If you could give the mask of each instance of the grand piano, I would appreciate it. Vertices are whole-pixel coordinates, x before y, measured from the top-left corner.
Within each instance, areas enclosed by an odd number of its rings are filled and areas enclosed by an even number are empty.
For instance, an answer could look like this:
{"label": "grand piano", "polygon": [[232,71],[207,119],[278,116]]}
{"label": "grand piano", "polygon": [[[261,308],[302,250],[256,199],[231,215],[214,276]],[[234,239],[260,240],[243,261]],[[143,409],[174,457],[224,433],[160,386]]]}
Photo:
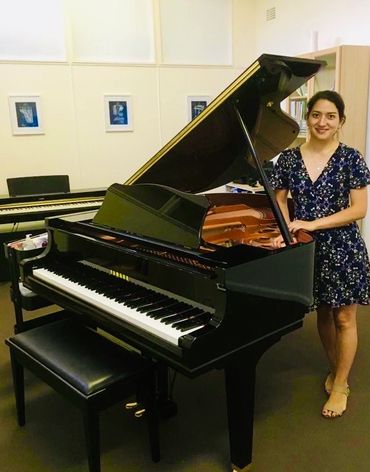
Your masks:
{"label": "grand piano", "polygon": [[[231,462],[233,470],[247,470],[252,460],[253,419],[256,365],[261,355],[283,336],[301,327],[311,304],[314,255],[314,241],[310,235],[302,232],[293,243],[264,171],[264,165],[292,142],[298,133],[298,125],[281,110],[281,102],[317,72],[322,64],[318,61],[263,54],[194,120],[181,131],[124,184],[115,183],[109,188],[100,210],[46,219],[50,242],[44,253],[35,258],[23,261],[22,278],[28,288],[121,339],[162,364],[191,377],[197,376],[212,369],[223,369],[225,374]],[[257,170],[265,194],[239,194],[206,192]],[[271,241],[278,234],[282,234],[286,244],[282,249],[273,249]]]}

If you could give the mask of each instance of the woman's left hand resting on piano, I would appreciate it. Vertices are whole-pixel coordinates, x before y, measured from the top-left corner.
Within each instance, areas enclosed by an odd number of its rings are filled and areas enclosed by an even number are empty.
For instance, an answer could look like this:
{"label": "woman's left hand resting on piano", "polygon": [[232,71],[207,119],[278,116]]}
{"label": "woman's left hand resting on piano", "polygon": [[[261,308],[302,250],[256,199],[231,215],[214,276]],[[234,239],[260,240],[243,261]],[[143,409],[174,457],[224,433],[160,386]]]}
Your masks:
{"label": "woman's left hand resting on piano", "polygon": [[[296,234],[297,231],[302,230],[310,232],[326,229],[336,228],[344,226],[363,218],[366,214],[367,208],[367,187],[362,187],[362,188],[350,190],[350,198],[351,204],[349,207],[331,215],[309,221],[301,220],[297,220],[289,221],[289,217],[287,211],[282,211],[287,221],[288,228],[292,235]],[[276,191],[276,197],[280,207],[283,210],[284,206],[287,208],[287,201],[288,191],[284,189],[280,189]],[[282,236],[279,236],[273,240],[273,248],[280,248],[285,246]],[[297,242],[295,239],[293,242]]]}
{"label": "woman's left hand resting on piano", "polygon": [[[274,249],[278,249],[286,246],[286,245],[282,236],[280,235],[278,236],[272,240],[272,245]],[[296,238],[293,235],[292,240],[292,244],[296,244],[298,242]]]}

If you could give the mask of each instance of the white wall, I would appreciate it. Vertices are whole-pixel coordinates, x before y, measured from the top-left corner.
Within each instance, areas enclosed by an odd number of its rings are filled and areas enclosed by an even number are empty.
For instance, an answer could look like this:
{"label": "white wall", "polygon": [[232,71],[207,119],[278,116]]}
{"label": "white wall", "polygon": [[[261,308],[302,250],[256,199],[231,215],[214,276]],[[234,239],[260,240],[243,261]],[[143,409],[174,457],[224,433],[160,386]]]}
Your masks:
{"label": "white wall", "polygon": [[[326,1],[316,0],[294,2],[290,0],[254,0],[256,11],[256,50],[257,54],[266,52],[271,53],[289,55],[296,55],[312,51],[313,46],[312,33],[317,31],[318,41],[318,49],[325,49],[341,44],[370,45],[370,30],[369,26],[370,10],[370,0],[330,0]],[[274,20],[266,21],[266,11],[274,6],[276,10],[276,16]]]}
{"label": "white wall", "polygon": [[[207,95],[214,97],[221,91],[254,60],[254,5],[252,1],[238,0],[202,0],[193,4],[191,14],[184,16],[184,0],[118,0],[105,0],[103,9],[101,0],[50,0],[55,16],[64,12],[64,16],[59,22],[54,18],[54,24],[64,23],[65,29],[55,28],[56,41],[48,49],[48,60],[44,60],[29,47],[24,57],[7,55],[9,40],[20,41],[16,53],[21,55],[23,42],[37,25],[42,29],[44,14],[33,15],[31,23],[25,21],[24,37],[19,29],[12,39],[12,30],[0,31],[0,194],[7,194],[6,178],[31,175],[69,174],[72,189],[109,186],[114,181],[124,182],[187,123],[187,95]],[[40,95],[45,135],[13,136],[10,123],[8,95],[36,95]],[[133,103],[133,132],[106,132],[104,118],[104,94],[119,95],[131,95]],[[182,34],[162,28],[163,8],[169,5],[179,24],[188,32],[186,43]],[[204,29],[204,42],[191,35],[194,22],[207,25]],[[178,55],[173,48],[164,65],[164,52],[173,40],[181,46]],[[223,39],[229,46],[221,50],[214,47],[217,43],[211,40],[217,34],[218,41]],[[135,49],[129,44],[140,41],[137,34],[142,35],[143,48]],[[9,2],[0,0],[0,9],[4,18]],[[28,0],[18,0],[17,5],[21,15]],[[129,28],[129,22],[116,20],[126,15],[136,24]],[[42,8],[46,0],[34,0],[33,8]],[[212,23],[212,12],[216,9],[218,17],[217,25]],[[14,19],[15,11],[9,7],[9,21]],[[204,64],[199,64],[199,57],[212,59]],[[48,28],[45,32],[45,42],[51,36]],[[138,15],[138,6],[146,14]]]}

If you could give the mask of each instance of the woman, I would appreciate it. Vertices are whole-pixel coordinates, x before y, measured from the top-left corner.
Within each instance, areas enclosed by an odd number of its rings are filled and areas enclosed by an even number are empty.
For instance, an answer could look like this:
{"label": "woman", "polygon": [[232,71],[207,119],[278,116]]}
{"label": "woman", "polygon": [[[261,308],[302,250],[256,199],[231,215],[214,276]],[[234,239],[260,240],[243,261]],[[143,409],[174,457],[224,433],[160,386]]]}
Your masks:
{"label": "woman", "polygon": [[[344,103],[340,95],[333,91],[322,91],[315,94],[308,102],[306,116],[309,138],[302,146],[282,152],[275,166],[271,179],[278,203],[293,235],[300,229],[312,232],[316,241],[314,292],[314,307],[317,311],[317,325],[319,334],[329,362],[330,372],[325,382],[325,388],[328,398],[322,410],[322,415],[327,418],[336,418],[341,416],[346,409],[349,392],[348,379],[357,349],[357,335],[356,314],[358,304],[368,305],[370,290],[370,269],[367,251],[356,222],[365,217],[367,209],[367,186],[370,182],[370,173],[363,158],[358,151],[339,142],[338,134],[345,121]],[[290,222],[287,204],[289,190],[293,200],[296,218]],[[281,236],[274,241],[275,247],[281,247],[283,242]]]}

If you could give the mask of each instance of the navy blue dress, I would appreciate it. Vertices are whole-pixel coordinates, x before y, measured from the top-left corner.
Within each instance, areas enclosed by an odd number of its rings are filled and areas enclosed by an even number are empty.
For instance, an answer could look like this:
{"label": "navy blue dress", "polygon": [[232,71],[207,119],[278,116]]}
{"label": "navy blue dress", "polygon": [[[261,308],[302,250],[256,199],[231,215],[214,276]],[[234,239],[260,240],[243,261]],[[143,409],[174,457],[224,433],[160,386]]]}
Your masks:
{"label": "navy blue dress", "polygon": [[[370,172],[364,160],[358,151],[343,144],[339,145],[316,181],[312,182],[306,169],[299,147],[286,150],[280,154],[270,178],[270,183],[274,189],[289,189],[294,203],[295,219],[310,221],[336,213],[348,207],[350,200],[350,190],[367,186],[370,182]],[[316,244],[315,262],[314,297],[314,308],[322,304],[326,304],[332,307],[354,304],[369,305],[370,291],[370,267],[366,247],[356,222],[341,227],[315,231],[314,236]]]}

